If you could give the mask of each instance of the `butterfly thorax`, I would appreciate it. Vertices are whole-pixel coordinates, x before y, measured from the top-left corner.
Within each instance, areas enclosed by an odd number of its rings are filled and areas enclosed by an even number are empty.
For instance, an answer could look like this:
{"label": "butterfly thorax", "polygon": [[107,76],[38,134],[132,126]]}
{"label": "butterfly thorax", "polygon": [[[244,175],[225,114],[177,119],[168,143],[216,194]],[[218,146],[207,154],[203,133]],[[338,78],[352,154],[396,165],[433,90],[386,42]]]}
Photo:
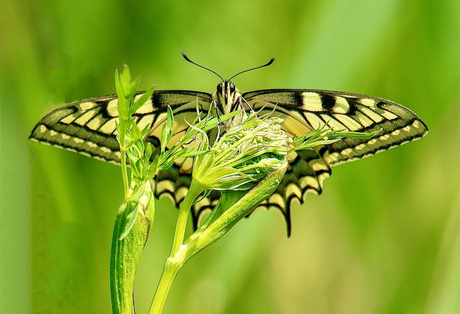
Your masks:
{"label": "butterfly thorax", "polygon": [[[224,81],[218,84],[216,90],[212,95],[218,114],[227,114],[234,111],[239,109],[241,106],[241,100],[242,102],[241,94],[234,84],[228,81]],[[240,122],[236,120],[238,120],[238,115],[234,119],[228,120],[224,123],[227,129]]]}

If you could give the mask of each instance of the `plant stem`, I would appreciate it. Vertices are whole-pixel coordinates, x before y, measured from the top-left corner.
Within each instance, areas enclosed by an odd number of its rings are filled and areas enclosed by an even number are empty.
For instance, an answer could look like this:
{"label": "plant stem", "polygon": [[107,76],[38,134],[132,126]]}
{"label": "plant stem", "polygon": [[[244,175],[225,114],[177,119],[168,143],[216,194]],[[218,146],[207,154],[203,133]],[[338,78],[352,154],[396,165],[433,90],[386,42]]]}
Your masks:
{"label": "plant stem", "polygon": [[185,253],[189,250],[187,248],[180,246],[183,244],[187,222],[191,207],[198,196],[204,191],[204,187],[195,180],[192,180],[190,188],[180,207],[175,232],[171,253],[167,260],[159,283],[158,284],[156,292],[150,308],[149,314],[154,314],[161,313],[173,281],[177,274],[188,258]]}
{"label": "plant stem", "polygon": [[120,147],[120,155],[121,153],[120,159],[121,165],[122,175],[124,190],[124,198],[126,202],[127,198],[128,200],[129,194],[128,177],[126,159],[126,150],[122,147]]}
{"label": "plant stem", "polygon": [[[159,283],[150,309],[149,314],[160,314],[163,309],[165,302],[173,281],[180,270],[190,258],[219,239],[227,232],[241,219],[251,211],[266,198],[272,194],[281,181],[287,168],[287,163],[285,160],[282,165],[268,174],[251,189],[246,192],[234,191],[225,197],[226,199],[223,205],[224,213],[214,221],[211,219],[208,226],[199,229],[189,237],[189,239],[182,245],[184,233],[176,233],[176,239],[179,244],[167,260]],[[201,186],[194,186],[192,181],[191,189],[186,198],[190,195],[194,195],[192,202],[199,193]],[[186,202],[185,198],[180,210]],[[187,200],[187,204],[192,204],[190,200]],[[179,242],[178,238],[182,239]]]}
{"label": "plant stem", "polygon": [[192,235],[185,243],[182,247],[184,252],[183,255],[188,259],[219,239],[226,233],[240,220],[249,213],[273,193],[283,178],[287,168],[287,161],[284,161],[282,165],[268,174],[252,188],[242,196],[238,191],[231,191],[223,205],[224,212],[204,230],[197,235]]}
{"label": "plant stem", "polygon": [[134,313],[134,309],[133,288],[135,276],[140,257],[148,237],[149,232],[154,216],[154,198],[149,183],[146,183],[146,197],[139,200],[141,207],[134,225],[129,233],[121,241],[120,238],[125,229],[128,214],[135,204],[131,202],[124,202],[118,210],[115,222],[112,240],[110,263],[110,282],[112,305],[112,312],[115,314],[127,314]]}
{"label": "plant stem", "polygon": [[187,220],[189,216],[191,207],[198,196],[204,191],[204,187],[199,183],[195,180],[192,180],[190,188],[186,196],[180,206],[175,232],[172,248],[170,255],[171,258],[176,254],[182,244],[184,239],[185,231],[187,224]]}
{"label": "plant stem", "polygon": [[149,314],[159,314],[162,312],[166,299],[168,295],[174,279],[179,271],[183,265],[183,263],[177,263],[175,259],[171,257],[166,260],[165,266],[153,300],[150,309]]}

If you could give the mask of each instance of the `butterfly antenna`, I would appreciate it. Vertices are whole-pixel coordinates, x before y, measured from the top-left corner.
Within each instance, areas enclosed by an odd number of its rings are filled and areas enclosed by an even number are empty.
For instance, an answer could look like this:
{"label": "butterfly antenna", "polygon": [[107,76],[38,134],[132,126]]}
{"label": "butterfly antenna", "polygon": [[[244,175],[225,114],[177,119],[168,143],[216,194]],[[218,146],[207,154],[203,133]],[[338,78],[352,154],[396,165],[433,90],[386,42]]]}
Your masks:
{"label": "butterfly antenna", "polygon": [[209,71],[213,73],[217,76],[224,82],[224,80],[219,74],[212,70],[199,64],[198,64],[190,59],[186,54],[185,52],[182,52],[182,55],[185,60],[199,67]]}
{"label": "butterfly antenna", "polygon": [[270,65],[274,62],[275,58],[271,58],[269,62],[263,65],[248,69],[240,72],[236,74],[229,79],[228,78],[228,82],[229,82],[235,77],[243,73],[254,70],[269,66]]}

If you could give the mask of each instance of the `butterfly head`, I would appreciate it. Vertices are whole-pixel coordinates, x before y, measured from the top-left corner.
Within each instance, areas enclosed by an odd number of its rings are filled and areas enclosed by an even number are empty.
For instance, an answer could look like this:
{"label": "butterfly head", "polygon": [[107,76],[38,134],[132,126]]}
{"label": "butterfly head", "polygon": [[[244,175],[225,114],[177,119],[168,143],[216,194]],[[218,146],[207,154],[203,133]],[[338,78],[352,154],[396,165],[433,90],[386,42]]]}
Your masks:
{"label": "butterfly head", "polygon": [[234,108],[240,103],[240,99],[241,95],[232,82],[228,81],[224,81],[218,84],[215,92],[213,95],[213,99],[216,103],[218,109],[224,114],[228,113],[238,108]]}
{"label": "butterfly head", "polygon": [[222,82],[217,85],[216,91],[213,95],[213,99],[216,104],[216,106],[220,113],[226,114],[233,111],[238,109],[241,104],[241,95],[234,85],[231,81],[233,78],[243,73],[264,67],[271,65],[274,61],[274,58],[264,65],[252,68],[239,72],[231,77],[230,79],[224,80],[219,74],[212,70],[196,63],[188,58],[188,57],[183,51],[182,55],[185,60],[197,66],[209,71],[213,73],[220,78]]}

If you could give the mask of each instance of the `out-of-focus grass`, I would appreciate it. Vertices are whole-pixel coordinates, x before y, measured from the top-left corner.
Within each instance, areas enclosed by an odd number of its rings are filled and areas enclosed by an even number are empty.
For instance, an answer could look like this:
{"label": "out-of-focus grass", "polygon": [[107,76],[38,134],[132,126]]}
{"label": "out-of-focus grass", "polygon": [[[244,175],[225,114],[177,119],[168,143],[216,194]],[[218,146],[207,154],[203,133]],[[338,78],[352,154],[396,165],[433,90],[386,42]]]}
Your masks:
{"label": "out-of-focus grass", "polygon": [[[108,276],[111,230],[115,213],[122,199],[121,176],[117,167],[68,152],[25,141],[29,132],[41,116],[56,105],[84,98],[114,93],[113,71],[127,62],[135,75],[142,75],[144,88],[155,83],[159,89],[193,89],[212,92],[218,82],[215,77],[181,60],[180,51],[186,51],[190,57],[228,77],[241,70],[261,64],[274,55],[277,59],[271,67],[240,76],[234,81],[241,91],[268,88],[317,88],[343,90],[379,96],[400,102],[415,111],[431,128],[426,138],[371,158],[334,168],[332,177],[326,181],[323,196],[307,196],[306,205],[293,207],[293,237],[286,239],[283,221],[277,213],[259,213],[241,223],[223,239],[190,261],[174,282],[164,313],[337,313],[402,312],[455,313],[460,311],[459,199],[458,128],[460,91],[460,4],[456,1],[347,1],[274,1],[231,1],[200,5],[193,1],[142,1],[134,3],[119,1],[64,1],[26,2],[9,0],[0,3],[0,22],[1,188],[0,307],[16,313],[46,311],[53,313],[107,313],[110,308]],[[139,313],[146,313],[170,245],[176,212],[168,200],[160,200],[154,228],[144,254],[136,283],[136,296]]]}

